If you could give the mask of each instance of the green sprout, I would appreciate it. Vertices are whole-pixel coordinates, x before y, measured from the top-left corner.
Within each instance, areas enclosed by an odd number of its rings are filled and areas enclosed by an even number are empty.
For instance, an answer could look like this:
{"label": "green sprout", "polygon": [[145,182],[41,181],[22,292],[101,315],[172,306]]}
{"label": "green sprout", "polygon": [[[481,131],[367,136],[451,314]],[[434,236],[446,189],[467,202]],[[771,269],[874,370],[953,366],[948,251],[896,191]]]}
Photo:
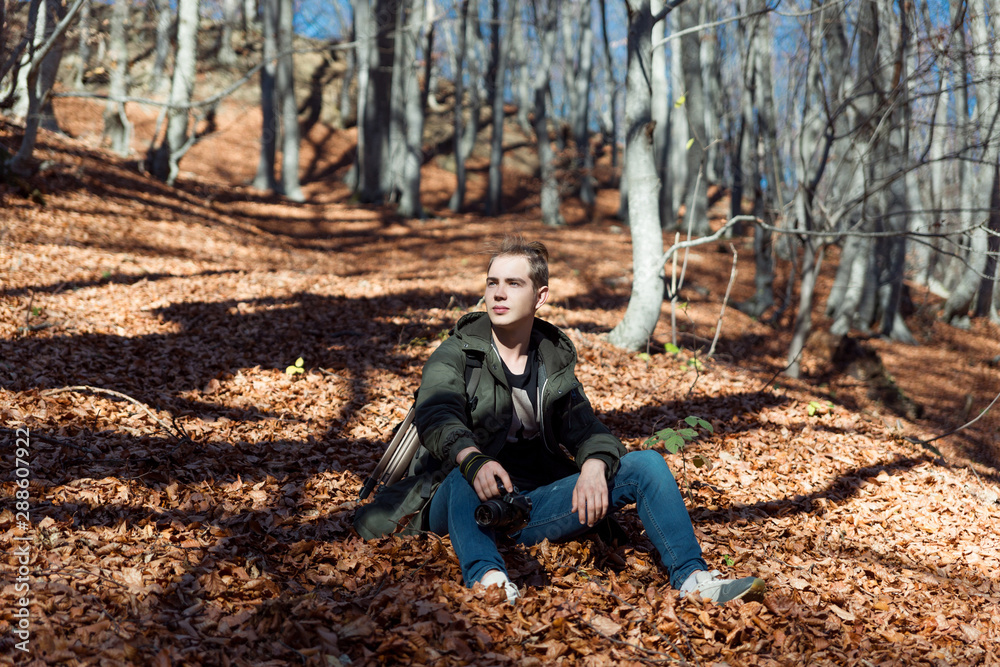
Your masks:
{"label": "green sprout", "polygon": [[304,360],[301,356],[295,361],[294,365],[289,366],[285,369],[285,373],[290,376],[293,376],[297,374],[304,374]]}
{"label": "green sprout", "polygon": [[833,403],[828,401],[824,402],[816,401],[810,401],[807,407],[807,412],[810,417],[820,415],[829,414],[835,407]]}

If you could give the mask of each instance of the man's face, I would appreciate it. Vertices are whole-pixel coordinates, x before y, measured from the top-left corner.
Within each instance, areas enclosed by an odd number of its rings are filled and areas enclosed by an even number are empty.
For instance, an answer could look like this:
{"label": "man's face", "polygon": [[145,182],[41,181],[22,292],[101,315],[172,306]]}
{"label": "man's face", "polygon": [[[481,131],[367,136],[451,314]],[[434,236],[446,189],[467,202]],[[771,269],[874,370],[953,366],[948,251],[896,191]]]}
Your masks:
{"label": "man's face", "polygon": [[532,321],[535,313],[547,299],[548,287],[535,288],[530,278],[528,259],[522,256],[510,256],[502,255],[493,260],[488,272],[485,301],[492,325],[496,328],[505,328]]}

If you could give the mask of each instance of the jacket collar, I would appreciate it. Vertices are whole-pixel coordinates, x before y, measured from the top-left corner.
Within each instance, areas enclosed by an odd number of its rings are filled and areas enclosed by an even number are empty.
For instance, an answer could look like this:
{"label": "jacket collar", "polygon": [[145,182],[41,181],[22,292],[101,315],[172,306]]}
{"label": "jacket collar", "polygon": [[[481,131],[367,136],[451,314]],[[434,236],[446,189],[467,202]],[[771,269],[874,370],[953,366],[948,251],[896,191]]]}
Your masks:
{"label": "jacket collar", "polygon": [[[544,363],[554,370],[574,365],[576,360],[576,350],[571,340],[557,327],[539,318],[535,318],[532,333],[532,341],[539,352]],[[468,348],[487,354],[492,346],[492,337],[490,321],[487,312],[479,311],[464,315],[455,326],[455,335]]]}

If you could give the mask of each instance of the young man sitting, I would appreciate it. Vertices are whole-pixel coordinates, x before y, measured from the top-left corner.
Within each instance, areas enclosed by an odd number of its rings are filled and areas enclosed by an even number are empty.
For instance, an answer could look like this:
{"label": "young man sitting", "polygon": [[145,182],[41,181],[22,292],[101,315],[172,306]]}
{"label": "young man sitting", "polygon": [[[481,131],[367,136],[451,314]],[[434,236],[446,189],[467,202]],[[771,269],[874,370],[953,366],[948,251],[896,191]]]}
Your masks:
{"label": "young man sitting", "polygon": [[[485,294],[486,311],[462,316],[453,335],[432,354],[425,366],[417,398],[416,423],[421,440],[438,465],[385,489],[357,513],[354,526],[367,538],[399,531],[410,533],[426,530],[450,536],[466,585],[499,585],[513,602],[521,594],[508,576],[492,529],[477,524],[476,509],[480,504],[517,488],[531,501],[527,523],[509,536],[521,545],[570,540],[588,532],[612,510],[634,503],[647,535],[656,548],[672,585],[686,595],[696,591],[719,604],[734,599],[762,599],[765,586],[760,578],[725,579],[707,567],[678,487],[662,455],[652,450],[627,452],[621,442],[597,419],[574,373],[576,353],[572,342],[558,328],[534,316],[548,298],[548,255],[544,245],[507,237],[489,261]],[[483,369],[473,397],[467,397],[466,368],[469,358],[482,360]]]}

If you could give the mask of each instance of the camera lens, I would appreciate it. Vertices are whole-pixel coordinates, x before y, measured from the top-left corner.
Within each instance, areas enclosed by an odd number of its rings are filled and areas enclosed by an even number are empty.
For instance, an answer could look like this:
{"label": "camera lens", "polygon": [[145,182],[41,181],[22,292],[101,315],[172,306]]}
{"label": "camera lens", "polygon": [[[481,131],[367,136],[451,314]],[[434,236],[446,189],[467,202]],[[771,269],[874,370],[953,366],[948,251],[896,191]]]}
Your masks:
{"label": "camera lens", "polygon": [[491,500],[480,504],[476,509],[474,515],[477,524],[483,527],[492,527],[496,525],[503,516],[503,507],[495,501]]}

